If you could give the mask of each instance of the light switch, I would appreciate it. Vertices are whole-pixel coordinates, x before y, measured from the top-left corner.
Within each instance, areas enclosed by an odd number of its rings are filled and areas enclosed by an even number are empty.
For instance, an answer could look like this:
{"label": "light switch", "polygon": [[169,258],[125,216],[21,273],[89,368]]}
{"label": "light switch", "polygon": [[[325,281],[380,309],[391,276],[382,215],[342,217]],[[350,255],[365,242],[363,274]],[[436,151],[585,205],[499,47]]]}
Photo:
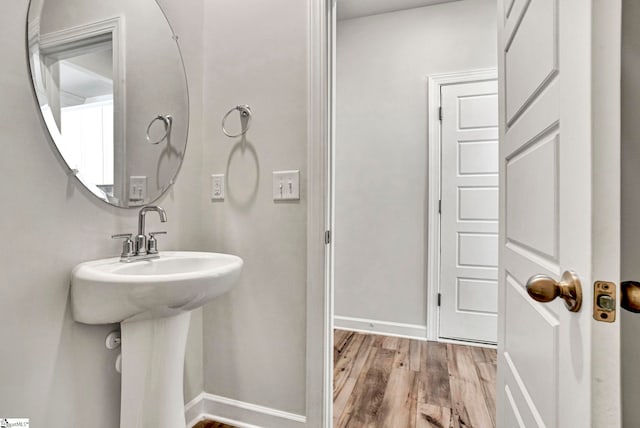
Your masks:
{"label": "light switch", "polygon": [[131,176],[129,182],[129,202],[140,202],[146,200],[147,196],[147,176]]}
{"label": "light switch", "polygon": [[273,198],[275,201],[294,200],[299,200],[300,198],[299,170],[293,170],[289,171],[273,171]]}
{"label": "light switch", "polygon": [[215,174],[211,176],[211,197],[212,201],[223,201],[225,196],[225,178],[224,174]]}

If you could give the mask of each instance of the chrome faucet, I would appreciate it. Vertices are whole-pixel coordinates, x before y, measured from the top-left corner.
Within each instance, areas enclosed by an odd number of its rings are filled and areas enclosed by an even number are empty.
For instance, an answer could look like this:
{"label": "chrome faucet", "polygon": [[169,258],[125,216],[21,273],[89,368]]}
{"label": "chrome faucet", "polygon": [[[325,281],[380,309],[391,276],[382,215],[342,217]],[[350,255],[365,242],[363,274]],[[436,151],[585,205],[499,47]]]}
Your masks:
{"label": "chrome faucet", "polygon": [[150,211],[156,212],[159,214],[161,223],[167,222],[167,218],[166,213],[164,209],[158,206],[145,206],[139,211],[138,220],[138,232],[135,238],[135,245],[136,255],[145,255],[148,253],[147,244],[147,239],[145,233],[145,227],[146,213]]}
{"label": "chrome faucet", "polygon": [[123,249],[121,255],[121,262],[129,262],[139,260],[145,260],[159,257],[158,253],[156,235],[165,234],[167,232],[150,232],[148,240],[145,234],[145,229],[146,213],[151,211],[159,213],[160,221],[164,223],[168,220],[165,210],[158,206],[145,206],[139,211],[138,220],[138,232],[133,241],[130,233],[113,235],[112,238],[126,238],[123,244]]}

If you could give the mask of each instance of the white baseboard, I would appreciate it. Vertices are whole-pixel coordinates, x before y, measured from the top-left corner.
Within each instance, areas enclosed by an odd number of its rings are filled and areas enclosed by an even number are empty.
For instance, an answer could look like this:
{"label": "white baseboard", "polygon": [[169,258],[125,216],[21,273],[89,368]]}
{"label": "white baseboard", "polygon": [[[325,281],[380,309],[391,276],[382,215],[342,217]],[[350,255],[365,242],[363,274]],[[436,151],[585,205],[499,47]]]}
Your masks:
{"label": "white baseboard", "polygon": [[204,419],[203,414],[203,392],[198,395],[185,405],[185,417],[187,424],[187,428],[191,428],[199,422]]}
{"label": "white baseboard", "polygon": [[258,405],[203,392],[185,406],[185,412],[188,428],[192,427],[202,420],[208,419],[242,428],[306,428],[306,417],[291,413]]}
{"label": "white baseboard", "polygon": [[390,322],[366,319],[338,316],[334,316],[334,328],[342,330],[347,330],[359,332],[380,334],[390,336],[406,338],[418,340],[427,340],[427,327],[422,325],[408,324]]}
{"label": "white baseboard", "polygon": [[483,342],[479,342],[467,340],[461,340],[445,338],[438,338],[438,342],[445,343],[475,347],[480,347],[484,348],[497,349],[497,344],[493,343]]}

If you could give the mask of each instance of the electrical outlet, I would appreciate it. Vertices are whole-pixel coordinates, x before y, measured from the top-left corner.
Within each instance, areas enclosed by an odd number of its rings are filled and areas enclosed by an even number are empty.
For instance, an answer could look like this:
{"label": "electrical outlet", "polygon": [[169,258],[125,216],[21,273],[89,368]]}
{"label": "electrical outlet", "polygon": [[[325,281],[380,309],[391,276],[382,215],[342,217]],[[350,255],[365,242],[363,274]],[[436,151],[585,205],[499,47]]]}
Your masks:
{"label": "electrical outlet", "polygon": [[147,199],[147,176],[131,176],[129,182],[129,202],[141,202]]}
{"label": "electrical outlet", "polygon": [[275,201],[300,200],[299,170],[293,170],[289,171],[273,171],[273,198]]}
{"label": "electrical outlet", "polygon": [[211,176],[211,197],[212,201],[223,201],[225,196],[225,178],[224,174],[215,174]]}

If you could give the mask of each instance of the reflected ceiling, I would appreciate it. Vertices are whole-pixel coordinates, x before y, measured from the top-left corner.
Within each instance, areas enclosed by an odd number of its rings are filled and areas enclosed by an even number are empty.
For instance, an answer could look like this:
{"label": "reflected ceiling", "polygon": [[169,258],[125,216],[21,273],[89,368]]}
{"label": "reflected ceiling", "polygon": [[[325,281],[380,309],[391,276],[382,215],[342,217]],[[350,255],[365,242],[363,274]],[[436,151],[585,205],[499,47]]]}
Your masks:
{"label": "reflected ceiling", "polygon": [[338,20],[342,20],[355,18],[385,13],[415,8],[437,4],[451,2],[460,0],[370,0],[337,0],[337,16]]}

